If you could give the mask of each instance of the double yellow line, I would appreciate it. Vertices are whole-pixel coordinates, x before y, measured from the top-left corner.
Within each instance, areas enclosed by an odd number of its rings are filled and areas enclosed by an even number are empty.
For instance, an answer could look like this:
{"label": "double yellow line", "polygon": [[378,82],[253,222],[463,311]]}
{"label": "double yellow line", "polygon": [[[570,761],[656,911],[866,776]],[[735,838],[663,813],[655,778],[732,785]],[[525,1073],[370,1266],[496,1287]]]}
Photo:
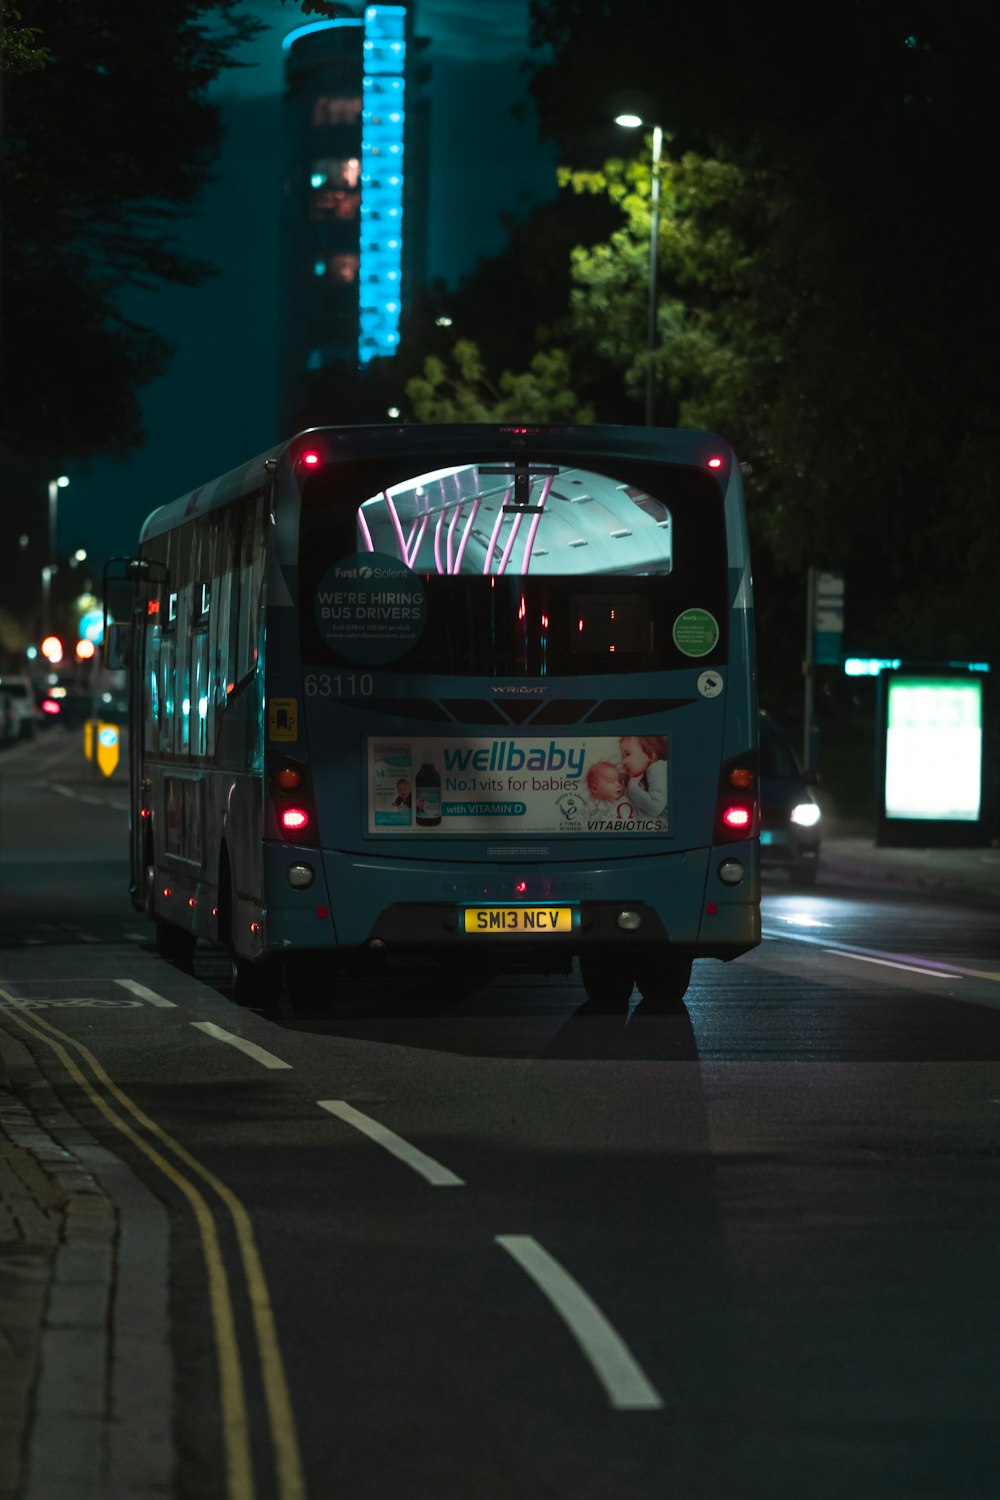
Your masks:
{"label": "double yellow line", "polygon": [[[210,1306],[218,1361],[227,1500],[254,1500],[255,1488],[244,1384],[228,1277],[212,1209],[199,1187],[139,1130],[163,1145],[194,1177],[207,1184],[227,1208],[234,1227],[248,1292],[275,1459],[278,1500],[305,1500],[304,1482],[294,1419],[270,1298],[249,1215],[236,1195],[155,1122],[115,1084],[93,1053],[84,1045],[33,1014],[16,998],[0,987],[0,996],[10,1007],[6,1012],[20,1029],[48,1046],[112,1127],[133,1144],[188,1200],[197,1222],[207,1272]],[[72,1049],[93,1073],[90,1079],[68,1049]],[[123,1108],[120,1114],[100,1090],[98,1085]]]}

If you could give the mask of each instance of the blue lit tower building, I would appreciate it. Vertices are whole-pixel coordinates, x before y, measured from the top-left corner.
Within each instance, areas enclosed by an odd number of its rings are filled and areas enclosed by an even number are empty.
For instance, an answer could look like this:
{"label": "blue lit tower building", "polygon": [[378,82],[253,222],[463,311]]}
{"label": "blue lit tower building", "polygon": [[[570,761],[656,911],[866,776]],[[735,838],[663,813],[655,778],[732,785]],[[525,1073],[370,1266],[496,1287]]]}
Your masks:
{"label": "blue lit tower building", "polygon": [[398,350],[400,322],[408,300],[425,279],[427,178],[427,68],[415,62],[422,43],[413,36],[410,7],[391,4],[343,5],[341,17],[305,23],[285,36],[286,82],[284,135],[282,431],[298,425],[309,408],[309,389],[328,385],[330,377],[364,369],[374,359],[391,358]]}

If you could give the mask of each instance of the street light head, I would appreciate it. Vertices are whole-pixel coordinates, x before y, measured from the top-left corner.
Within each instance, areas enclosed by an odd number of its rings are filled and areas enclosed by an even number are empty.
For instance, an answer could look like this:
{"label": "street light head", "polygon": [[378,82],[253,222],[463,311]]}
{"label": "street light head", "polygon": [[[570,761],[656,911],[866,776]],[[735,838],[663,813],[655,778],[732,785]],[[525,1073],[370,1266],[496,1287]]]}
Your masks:
{"label": "street light head", "polygon": [[71,483],[68,477],[64,475],[57,477],[55,482],[60,489],[66,487]]}
{"label": "street light head", "polygon": [[630,112],[616,115],[614,121],[617,125],[627,128],[632,129],[641,127],[644,122],[641,116]]}

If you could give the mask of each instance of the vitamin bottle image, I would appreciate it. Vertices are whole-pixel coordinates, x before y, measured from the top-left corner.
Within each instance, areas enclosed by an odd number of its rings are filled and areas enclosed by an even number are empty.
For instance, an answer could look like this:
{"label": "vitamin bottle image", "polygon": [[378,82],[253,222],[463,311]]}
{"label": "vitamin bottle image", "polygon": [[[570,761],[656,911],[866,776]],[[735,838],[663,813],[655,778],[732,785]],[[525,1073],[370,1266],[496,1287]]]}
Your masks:
{"label": "vitamin bottle image", "polygon": [[416,793],[416,823],[420,826],[435,826],[441,823],[441,778],[437,769],[432,763],[423,762],[418,770],[415,783]]}

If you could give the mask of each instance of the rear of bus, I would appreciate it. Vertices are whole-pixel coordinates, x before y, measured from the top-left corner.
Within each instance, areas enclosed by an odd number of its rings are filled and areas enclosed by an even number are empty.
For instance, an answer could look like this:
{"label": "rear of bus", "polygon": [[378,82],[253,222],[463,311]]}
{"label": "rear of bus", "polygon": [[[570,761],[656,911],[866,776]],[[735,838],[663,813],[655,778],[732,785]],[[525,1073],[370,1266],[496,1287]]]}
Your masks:
{"label": "rear of bus", "polygon": [[335,954],[352,965],[429,960],[465,972],[497,966],[566,972],[576,958],[591,1002],[618,1005],[637,983],[646,998],[679,999],[695,957],[731,959],[759,943],[758,815],[752,597],[740,471],[730,447],[709,433],[631,428],[440,426],[316,430],[292,441],[282,456],[278,479],[277,546],[267,623],[267,948],[287,954]]}

